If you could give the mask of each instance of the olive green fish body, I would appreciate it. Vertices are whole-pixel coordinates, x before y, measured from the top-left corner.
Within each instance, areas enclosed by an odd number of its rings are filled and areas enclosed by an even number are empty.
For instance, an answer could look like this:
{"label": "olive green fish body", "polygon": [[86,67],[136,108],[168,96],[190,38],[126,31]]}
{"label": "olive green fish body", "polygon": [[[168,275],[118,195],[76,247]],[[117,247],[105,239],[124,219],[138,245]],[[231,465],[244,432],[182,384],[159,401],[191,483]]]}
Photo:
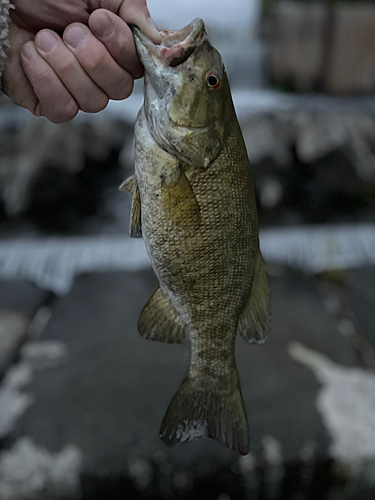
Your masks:
{"label": "olive green fish body", "polygon": [[[228,338],[228,325],[234,339],[236,333],[238,318],[245,305],[251,289],[258,247],[258,233],[251,173],[243,143],[235,119],[231,127],[231,134],[223,151],[209,169],[189,167],[167,153],[159,148],[150,137],[146,144],[145,137],[148,132],[146,120],[142,119],[138,125],[136,152],[136,176],[140,190],[142,211],[142,233],[156,273],[161,285],[184,322],[189,332],[193,332],[192,345],[193,351],[195,337],[198,345],[206,339],[201,330],[210,331],[214,327],[213,335],[218,336],[223,329],[229,346],[233,344],[233,338]],[[170,185],[162,178],[173,178]],[[232,360],[223,359],[223,365]],[[155,167],[155,163],[160,161],[160,167]],[[180,189],[181,177],[184,181]]]}
{"label": "olive green fish body", "polygon": [[[160,69],[154,57],[146,59],[140,40],[135,37],[142,61],[146,68],[146,88],[145,103],[136,121],[135,177],[123,188],[133,193],[131,232],[142,235],[160,286],[143,311],[139,324],[140,333],[147,338],[170,342],[181,342],[187,335],[191,344],[191,359],[188,374],[170,405],[161,427],[162,438],[168,443],[182,442],[196,437],[209,436],[245,454],[248,449],[247,424],[234,356],[235,337],[239,331],[247,341],[263,341],[269,328],[269,301],[267,283],[259,248],[256,207],[251,172],[246,150],[231,98],[226,76],[221,61],[207,41],[203,26],[193,27],[194,43],[199,46],[184,59],[192,42],[177,43],[179,62],[177,66],[183,77],[174,71],[175,87],[169,83],[163,93],[152,82],[153,72]],[[197,88],[186,108],[182,96],[189,92],[192,73],[194,82],[214,75],[223,88]],[[201,117],[198,108],[204,106],[203,91],[210,103]]]}

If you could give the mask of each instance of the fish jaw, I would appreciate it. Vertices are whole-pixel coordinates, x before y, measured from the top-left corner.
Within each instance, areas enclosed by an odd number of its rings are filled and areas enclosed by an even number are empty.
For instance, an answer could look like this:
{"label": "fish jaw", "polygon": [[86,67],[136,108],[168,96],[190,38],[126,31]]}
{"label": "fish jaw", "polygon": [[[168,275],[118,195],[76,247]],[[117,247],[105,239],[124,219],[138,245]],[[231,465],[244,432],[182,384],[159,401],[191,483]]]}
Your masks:
{"label": "fish jaw", "polygon": [[[184,28],[178,31],[161,31],[162,45],[156,45],[137,29],[133,28],[134,39],[139,56],[145,68],[145,113],[150,131],[157,145],[192,167],[207,168],[218,156],[222,150],[225,138],[225,109],[231,107],[231,96],[220,54],[210,45],[203,20],[197,18]],[[213,70],[222,83],[220,90],[209,90],[207,83],[207,77]]]}
{"label": "fish jaw", "polygon": [[181,64],[185,63],[198,46],[200,46],[207,37],[203,20],[197,17],[189,24],[180,30],[176,31],[169,31],[165,30],[160,32],[162,41],[160,45],[155,44],[135,26],[133,29],[133,33],[138,53],[142,63],[145,67],[147,71],[153,72],[157,66],[161,66],[164,72],[167,67],[173,68]]}
{"label": "fish jaw", "polygon": [[158,145],[184,162],[191,164],[191,160],[182,152],[178,146],[185,138],[190,136],[194,131],[188,128],[176,126],[170,118],[169,113],[170,105],[173,101],[177,91],[183,84],[184,77],[183,72],[189,58],[207,37],[203,20],[197,18],[185,27],[178,31],[161,31],[162,41],[160,45],[156,45],[136,27],[132,28],[134,39],[138,54],[145,69],[145,113],[151,134]]}

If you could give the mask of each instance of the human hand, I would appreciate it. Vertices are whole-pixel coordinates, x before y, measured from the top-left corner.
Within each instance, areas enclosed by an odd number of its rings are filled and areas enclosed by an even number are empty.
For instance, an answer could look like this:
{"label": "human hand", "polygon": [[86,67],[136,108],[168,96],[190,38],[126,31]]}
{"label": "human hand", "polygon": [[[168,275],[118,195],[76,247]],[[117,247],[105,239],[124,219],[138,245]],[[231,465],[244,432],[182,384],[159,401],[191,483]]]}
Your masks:
{"label": "human hand", "polygon": [[160,43],[160,36],[150,16],[145,0],[47,0],[12,0],[16,10],[11,11],[11,19],[9,36],[10,46],[7,55],[7,67],[2,76],[3,90],[14,102],[28,109],[36,116],[44,116],[53,122],[58,123],[70,120],[81,110],[93,113],[104,109],[110,99],[119,100],[127,98],[131,94],[134,80],[143,76],[143,69],[136,52],[131,31],[128,24],[135,24],[150,38],[156,43]]}

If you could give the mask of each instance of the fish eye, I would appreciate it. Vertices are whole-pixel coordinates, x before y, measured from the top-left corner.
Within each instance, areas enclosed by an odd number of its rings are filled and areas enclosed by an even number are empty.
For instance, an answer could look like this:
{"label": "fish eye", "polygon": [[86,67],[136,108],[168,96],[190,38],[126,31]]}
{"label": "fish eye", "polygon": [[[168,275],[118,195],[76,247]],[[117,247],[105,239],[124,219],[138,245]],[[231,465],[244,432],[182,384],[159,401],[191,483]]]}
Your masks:
{"label": "fish eye", "polygon": [[220,88],[221,83],[217,75],[213,72],[209,72],[210,73],[207,73],[206,77],[207,87],[208,85],[209,89],[213,89],[215,90],[219,88]]}

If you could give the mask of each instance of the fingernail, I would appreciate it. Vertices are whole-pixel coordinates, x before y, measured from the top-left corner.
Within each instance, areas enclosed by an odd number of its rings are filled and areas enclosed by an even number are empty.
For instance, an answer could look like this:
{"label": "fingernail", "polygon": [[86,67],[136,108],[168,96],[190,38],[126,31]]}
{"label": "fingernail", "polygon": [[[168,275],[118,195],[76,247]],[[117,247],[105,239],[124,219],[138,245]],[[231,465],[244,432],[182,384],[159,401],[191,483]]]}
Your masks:
{"label": "fingernail", "polygon": [[96,35],[100,38],[107,38],[114,34],[114,27],[112,22],[108,16],[104,14],[98,14],[91,19],[90,26]]}
{"label": "fingernail", "polygon": [[22,47],[22,53],[27,59],[31,60],[35,59],[38,55],[33,42],[29,42]]}
{"label": "fingernail", "polygon": [[74,48],[76,48],[84,44],[87,35],[86,31],[79,26],[74,26],[70,28],[69,28],[67,32],[65,34],[64,38],[67,43]]}
{"label": "fingernail", "polygon": [[148,17],[147,19],[147,23],[150,29],[153,36],[152,41],[155,43],[160,44],[161,42],[161,36],[154,23],[151,17]]}
{"label": "fingernail", "polygon": [[35,42],[37,47],[41,50],[46,53],[50,52],[57,46],[58,42],[57,36],[52,33],[48,31],[41,31],[36,37]]}

